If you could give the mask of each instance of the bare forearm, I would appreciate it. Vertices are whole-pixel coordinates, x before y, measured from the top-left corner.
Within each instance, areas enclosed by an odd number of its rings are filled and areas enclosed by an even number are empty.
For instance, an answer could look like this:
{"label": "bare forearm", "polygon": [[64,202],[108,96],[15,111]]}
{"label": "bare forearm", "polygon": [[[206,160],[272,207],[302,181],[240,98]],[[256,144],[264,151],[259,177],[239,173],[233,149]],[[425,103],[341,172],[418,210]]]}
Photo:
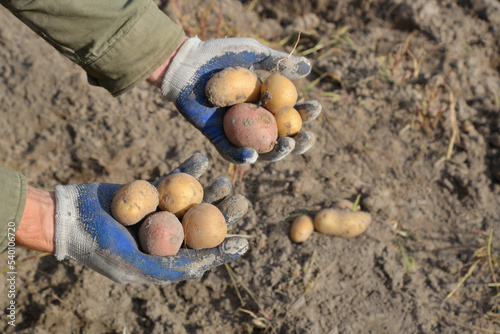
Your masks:
{"label": "bare forearm", "polygon": [[159,88],[161,88],[162,81],[165,74],[168,68],[168,67],[175,55],[182,45],[187,39],[187,37],[184,37],[181,42],[176,49],[163,64],[154,71],[146,80],[149,83]]}
{"label": "bare forearm", "polygon": [[16,244],[34,250],[54,253],[55,208],[55,199],[54,192],[52,192],[28,186],[27,198],[25,208],[22,219],[16,234]]}

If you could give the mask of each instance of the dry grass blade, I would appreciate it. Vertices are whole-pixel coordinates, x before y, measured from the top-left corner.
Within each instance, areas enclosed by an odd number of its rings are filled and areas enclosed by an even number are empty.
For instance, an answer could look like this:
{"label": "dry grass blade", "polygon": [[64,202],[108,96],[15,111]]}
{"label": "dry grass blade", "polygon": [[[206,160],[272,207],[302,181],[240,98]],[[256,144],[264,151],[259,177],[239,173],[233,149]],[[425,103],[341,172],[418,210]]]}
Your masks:
{"label": "dry grass blade", "polygon": [[280,71],[279,70],[279,66],[280,62],[285,60],[291,57],[295,51],[299,42],[301,36],[301,32],[299,32],[297,38],[296,42],[292,50],[288,56],[279,60],[276,65],[276,72]]}
{"label": "dry grass blade", "polygon": [[[231,267],[227,264],[225,264],[226,269],[228,272],[232,280],[234,279],[233,284],[236,286],[235,282],[239,283],[248,294],[258,307],[260,312],[267,317],[270,317],[263,311],[263,307],[262,307],[253,293],[238,277],[234,272]],[[243,306],[244,304],[240,294],[238,293],[239,298],[242,303]]]}
{"label": "dry grass blade", "polygon": [[493,236],[493,229],[491,229],[489,234],[487,246],[487,254],[489,267],[492,275],[493,282],[496,283],[497,283],[496,277],[493,264],[491,248]]}
{"label": "dry grass blade", "polygon": [[294,218],[304,215],[306,215],[306,213],[294,213],[296,214],[291,214],[283,218],[283,222],[284,221],[290,218]]}
{"label": "dry grass blade", "polygon": [[452,154],[454,145],[457,140],[458,143],[459,139],[458,133],[459,133],[457,118],[456,116],[455,103],[458,92],[453,92],[449,86],[445,84],[449,94],[449,104],[450,114],[451,118],[450,118],[452,133],[449,143],[446,156],[447,161],[451,159]]}
{"label": "dry grass blade", "polygon": [[443,301],[444,302],[445,302],[450,299],[463,284],[472,274],[474,270],[481,260],[482,259],[477,259],[472,265],[469,269],[465,276],[460,280],[458,284],[446,297]]}
{"label": "dry grass blade", "polygon": [[227,263],[226,262],[225,266],[228,273],[235,289],[236,291],[237,296],[240,301],[241,305],[244,306],[245,304],[245,303],[240,293],[236,283],[236,276],[235,274]]}
{"label": "dry grass blade", "polygon": [[254,237],[250,235],[238,234],[226,234],[226,237],[240,237],[248,239],[250,239]]}

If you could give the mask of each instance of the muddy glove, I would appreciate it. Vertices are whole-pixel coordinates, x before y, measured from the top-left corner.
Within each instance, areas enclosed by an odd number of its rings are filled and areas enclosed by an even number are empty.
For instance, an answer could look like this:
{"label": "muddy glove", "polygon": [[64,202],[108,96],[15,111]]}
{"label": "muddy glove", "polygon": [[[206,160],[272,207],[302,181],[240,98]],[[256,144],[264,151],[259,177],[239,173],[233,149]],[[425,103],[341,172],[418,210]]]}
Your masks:
{"label": "muddy glove", "polygon": [[[184,117],[207,137],[225,159],[236,164],[246,164],[253,163],[258,159],[272,161],[280,160],[290,153],[301,154],[308,150],[314,143],[316,139],[312,132],[302,132],[293,137],[283,137],[278,139],[278,143],[271,152],[259,155],[253,148],[238,148],[229,142],[223,130],[222,121],[227,108],[214,108],[205,97],[205,87],[208,80],[217,72],[227,67],[238,66],[260,70],[270,71],[276,68],[278,62],[282,59],[287,58],[279,63],[280,74],[291,79],[307,76],[311,69],[311,65],[305,58],[292,56],[273,50],[250,38],[232,38],[218,39],[204,42],[195,37],[186,40],[177,53],[170,64],[162,83],[162,93],[168,100],[173,102]],[[321,111],[321,106],[318,101],[310,101],[296,106],[305,122],[315,119]]]}
{"label": "muddy glove", "polygon": [[[248,242],[243,238],[235,237],[227,238],[220,246],[210,249],[194,250],[181,247],[177,255],[164,257],[148,255],[139,250],[137,234],[140,223],[126,228],[111,217],[110,210],[111,197],[120,184],[90,183],[55,187],[56,202],[55,243],[55,254],[58,260],[70,258],[83,264],[119,283],[144,283],[167,284],[177,281],[200,278],[206,270],[237,259],[248,250]],[[204,202],[217,202],[229,226],[245,214],[248,207],[247,200],[241,195],[227,196],[231,189],[231,182],[225,177],[218,177],[205,191]],[[171,173],[184,172],[198,178],[204,173],[208,166],[208,159],[200,154],[195,154]],[[152,184],[157,185],[160,180]]]}

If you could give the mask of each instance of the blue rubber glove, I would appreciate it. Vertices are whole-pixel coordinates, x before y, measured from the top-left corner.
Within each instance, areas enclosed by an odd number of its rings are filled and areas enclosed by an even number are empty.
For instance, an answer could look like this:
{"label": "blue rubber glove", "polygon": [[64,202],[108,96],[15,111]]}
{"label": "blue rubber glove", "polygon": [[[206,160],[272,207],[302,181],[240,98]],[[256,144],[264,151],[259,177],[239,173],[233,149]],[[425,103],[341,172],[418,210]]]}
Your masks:
{"label": "blue rubber glove", "polygon": [[[115,190],[119,188],[119,184],[90,183],[55,187],[56,200],[55,253],[58,260],[69,258],[77,261],[119,283],[142,283],[169,284],[176,281],[200,278],[204,272],[214,267],[237,259],[247,251],[248,243],[246,239],[237,237],[227,238],[220,246],[210,249],[194,250],[181,247],[177,255],[164,257],[148,255],[139,250],[137,233],[140,223],[130,227],[125,227],[112,218],[110,211],[111,198]],[[210,186],[205,188],[204,202],[217,203],[217,205],[224,215],[228,225],[233,224],[246,213],[248,206],[246,198],[240,195],[228,196],[231,189],[231,181],[225,177],[219,177]],[[184,172],[198,178],[204,173],[208,166],[208,159],[200,154],[195,154],[171,173]],[[153,183],[157,185],[161,179]]]}
{"label": "blue rubber glove", "polygon": [[[184,117],[207,137],[225,159],[236,164],[246,164],[253,163],[258,159],[270,161],[280,160],[290,153],[301,154],[308,150],[315,142],[316,138],[312,132],[302,132],[293,137],[283,137],[278,139],[278,143],[271,152],[259,155],[253,148],[238,148],[231,144],[224,133],[222,122],[224,115],[228,108],[214,108],[205,97],[205,87],[208,80],[217,72],[227,67],[238,66],[260,70],[270,71],[275,69],[278,63],[280,74],[291,79],[307,76],[312,68],[306,58],[292,56],[269,48],[251,38],[231,38],[219,39],[203,42],[194,36],[186,40],[173,59],[169,66],[162,83],[162,93],[168,100],[173,102]],[[297,104],[295,108],[300,112],[304,122],[312,121],[321,113],[321,106],[318,101],[309,101],[304,103]]]}

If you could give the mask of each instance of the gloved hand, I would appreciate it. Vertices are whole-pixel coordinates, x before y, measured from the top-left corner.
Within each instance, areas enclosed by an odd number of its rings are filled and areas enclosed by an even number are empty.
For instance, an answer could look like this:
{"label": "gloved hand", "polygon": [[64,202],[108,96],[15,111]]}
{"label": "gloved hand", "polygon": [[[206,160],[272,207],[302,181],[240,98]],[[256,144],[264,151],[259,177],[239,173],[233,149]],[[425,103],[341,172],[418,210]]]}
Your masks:
{"label": "gloved hand", "polygon": [[[187,249],[183,246],[175,256],[164,257],[147,255],[139,250],[137,233],[140,223],[126,228],[111,217],[110,210],[111,197],[120,184],[90,183],[55,187],[56,203],[55,242],[55,254],[58,260],[70,258],[87,266],[119,283],[144,283],[167,284],[177,281],[200,278],[204,272],[214,267],[237,259],[247,251],[248,243],[246,239],[238,237],[226,238],[222,244],[215,248],[199,250]],[[204,202],[215,203],[225,216],[228,226],[234,223],[246,213],[248,206],[247,200],[242,195],[228,196],[231,189],[231,183],[227,177],[219,177],[210,186],[205,188]],[[184,172],[198,178],[204,173],[208,166],[208,160],[204,155],[195,154],[171,173]],[[157,185],[161,179],[153,183]]]}
{"label": "gloved hand", "polygon": [[[292,137],[281,137],[271,152],[259,155],[253,148],[238,148],[231,144],[224,133],[222,122],[224,115],[228,108],[216,108],[210,105],[205,96],[205,87],[208,80],[217,72],[227,67],[238,66],[269,71],[275,69],[279,61],[279,73],[291,79],[306,76],[311,70],[310,64],[305,58],[292,56],[269,48],[250,38],[230,38],[218,39],[204,42],[195,37],[186,40],[172,60],[164,77],[162,85],[162,93],[168,100],[173,102],[184,117],[207,137],[225,159],[236,164],[246,164],[253,163],[259,158],[263,160],[274,161],[280,160],[290,153],[301,154],[308,150],[314,143],[316,139],[312,132],[302,132]],[[300,112],[304,122],[312,121],[321,113],[321,106],[318,101],[310,101],[296,105],[296,109]]]}

